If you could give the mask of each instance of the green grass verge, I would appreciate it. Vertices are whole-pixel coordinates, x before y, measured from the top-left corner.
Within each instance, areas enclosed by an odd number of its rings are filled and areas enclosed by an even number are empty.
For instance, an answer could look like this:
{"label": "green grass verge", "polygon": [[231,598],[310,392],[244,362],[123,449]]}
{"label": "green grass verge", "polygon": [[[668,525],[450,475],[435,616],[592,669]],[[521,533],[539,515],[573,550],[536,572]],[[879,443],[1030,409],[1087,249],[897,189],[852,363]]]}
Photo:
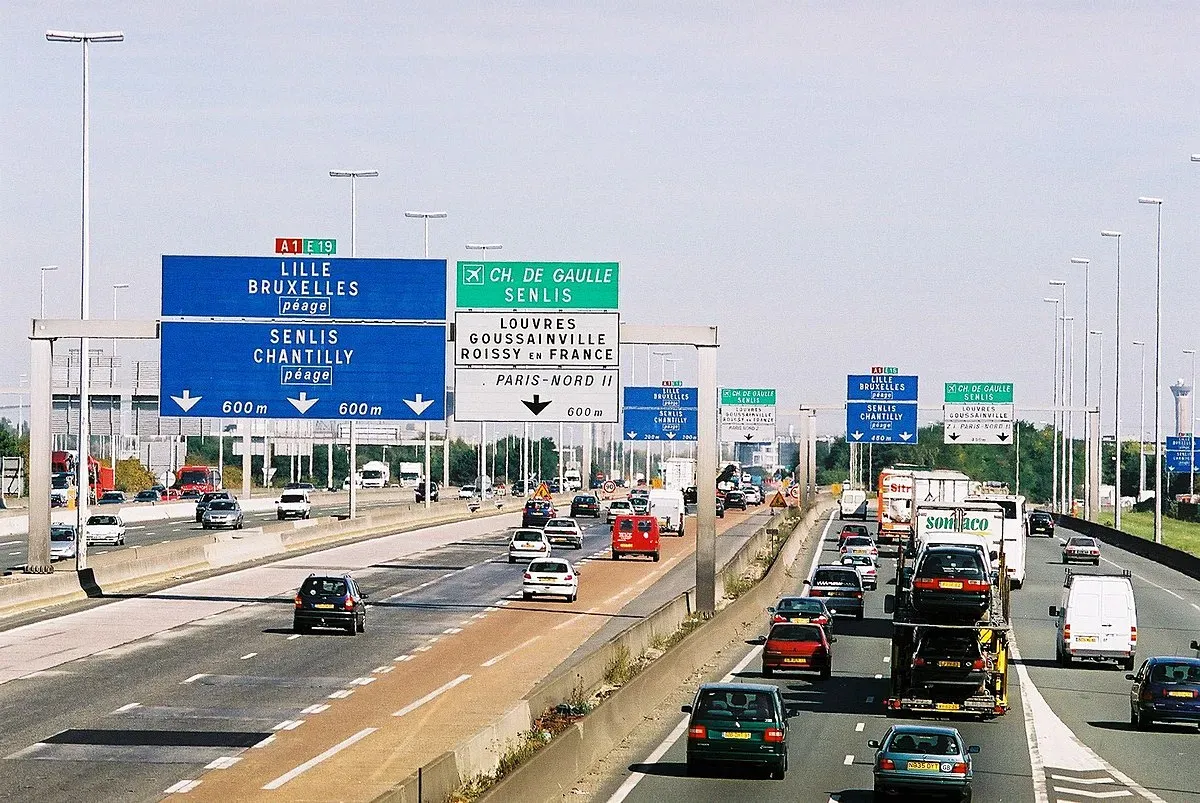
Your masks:
{"label": "green grass verge", "polygon": [[[1166,545],[1200,556],[1200,523],[1187,522],[1163,516],[1163,540]],[[1149,540],[1153,540],[1154,512],[1136,512],[1128,511],[1122,513],[1122,531],[1129,534]],[[1100,518],[1100,523],[1112,527],[1113,521],[1112,513],[1105,513]]]}

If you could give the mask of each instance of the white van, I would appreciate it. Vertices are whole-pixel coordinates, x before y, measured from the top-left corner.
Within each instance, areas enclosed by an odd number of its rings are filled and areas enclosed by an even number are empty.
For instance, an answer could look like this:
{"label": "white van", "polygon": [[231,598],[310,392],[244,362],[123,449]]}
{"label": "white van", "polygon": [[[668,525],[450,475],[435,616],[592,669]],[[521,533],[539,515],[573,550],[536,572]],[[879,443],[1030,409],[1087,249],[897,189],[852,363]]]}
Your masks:
{"label": "white van", "polygon": [[861,489],[844,489],[840,497],[840,519],[858,518],[865,521],[868,515],[867,500],[866,492]]}
{"label": "white van", "polygon": [[660,532],[665,535],[670,532],[680,536],[684,535],[684,525],[685,505],[682,491],[678,489],[655,488],[649,491],[649,514],[658,518]]}
{"label": "white van", "polygon": [[1118,574],[1080,574],[1067,569],[1062,606],[1049,607],[1049,616],[1057,618],[1056,659],[1062,665],[1068,665],[1072,659],[1114,660],[1128,671],[1134,669],[1137,640],[1137,624],[1135,600],[1129,571]]}

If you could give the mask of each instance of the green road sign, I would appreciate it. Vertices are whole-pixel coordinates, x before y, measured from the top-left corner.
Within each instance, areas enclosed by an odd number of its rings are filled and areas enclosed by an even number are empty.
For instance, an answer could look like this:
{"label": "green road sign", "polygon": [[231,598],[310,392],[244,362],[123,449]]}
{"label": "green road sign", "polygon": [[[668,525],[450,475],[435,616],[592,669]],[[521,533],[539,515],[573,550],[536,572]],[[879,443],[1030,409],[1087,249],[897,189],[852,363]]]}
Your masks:
{"label": "green road sign", "polygon": [[457,263],[456,306],[462,309],[540,309],[544,310],[577,309],[617,310],[619,263],[497,262],[468,262]]}
{"label": "green road sign", "polygon": [[976,383],[945,383],[945,403],[1000,403],[1009,404],[1013,403],[1013,383],[993,382],[980,382]]}
{"label": "green road sign", "polygon": [[720,405],[776,405],[776,389],[727,388],[721,388],[720,393]]}

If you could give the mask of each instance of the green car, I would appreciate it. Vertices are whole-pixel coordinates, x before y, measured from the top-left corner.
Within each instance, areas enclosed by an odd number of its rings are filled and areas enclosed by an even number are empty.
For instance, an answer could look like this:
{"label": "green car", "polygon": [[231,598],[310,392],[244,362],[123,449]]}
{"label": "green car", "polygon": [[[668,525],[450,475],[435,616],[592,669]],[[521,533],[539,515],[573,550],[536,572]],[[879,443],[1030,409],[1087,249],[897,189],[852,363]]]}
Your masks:
{"label": "green car", "polygon": [[787,744],[788,726],[785,704],[778,688],[771,685],[732,683],[709,683],[700,686],[691,705],[682,706],[682,712],[690,714],[687,748],[687,767],[689,776],[701,775],[704,766],[711,763],[740,763],[765,768],[772,779],[783,780],[787,769]]}
{"label": "green car", "polygon": [[956,728],[948,727],[912,725],[895,725],[890,728],[881,740],[870,740],[867,745],[876,749],[873,773],[875,800],[885,800],[887,795],[906,795],[915,791],[948,794],[965,803],[972,800],[972,755],[979,752],[979,746],[967,746]]}

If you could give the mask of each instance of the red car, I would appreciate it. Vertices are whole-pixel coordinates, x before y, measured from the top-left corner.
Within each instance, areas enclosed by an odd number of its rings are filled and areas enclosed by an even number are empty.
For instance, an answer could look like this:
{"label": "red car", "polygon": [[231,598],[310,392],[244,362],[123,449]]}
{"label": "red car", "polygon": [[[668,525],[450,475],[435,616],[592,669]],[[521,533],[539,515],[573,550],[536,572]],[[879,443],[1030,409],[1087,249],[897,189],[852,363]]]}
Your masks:
{"label": "red car", "polygon": [[814,624],[777,623],[773,625],[766,639],[762,655],[762,674],[767,678],[775,671],[797,671],[818,672],[823,680],[831,677],[832,665],[831,643],[837,638],[828,636],[824,627]]}
{"label": "red car", "polygon": [[838,538],[838,546],[839,551],[847,538],[853,536],[861,536],[870,538],[870,533],[865,525],[857,524],[848,524],[843,526]]}

